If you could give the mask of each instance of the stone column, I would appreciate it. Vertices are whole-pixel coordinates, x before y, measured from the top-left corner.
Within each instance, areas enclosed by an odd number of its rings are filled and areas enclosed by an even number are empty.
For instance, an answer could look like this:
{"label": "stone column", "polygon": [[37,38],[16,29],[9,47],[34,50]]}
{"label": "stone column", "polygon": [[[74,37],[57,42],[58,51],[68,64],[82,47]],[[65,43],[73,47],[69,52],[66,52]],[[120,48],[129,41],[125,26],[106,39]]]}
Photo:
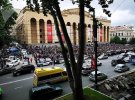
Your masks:
{"label": "stone column", "polygon": [[35,22],[37,23],[37,43],[40,43],[40,32],[39,25],[39,21]]}
{"label": "stone column", "polygon": [[29,45],[30,44],[32,43],[31,38],[31,25],[30,18],[26,23],[26,31],[27,35],[28,39],[27,37],[28,41],[27,39]]}

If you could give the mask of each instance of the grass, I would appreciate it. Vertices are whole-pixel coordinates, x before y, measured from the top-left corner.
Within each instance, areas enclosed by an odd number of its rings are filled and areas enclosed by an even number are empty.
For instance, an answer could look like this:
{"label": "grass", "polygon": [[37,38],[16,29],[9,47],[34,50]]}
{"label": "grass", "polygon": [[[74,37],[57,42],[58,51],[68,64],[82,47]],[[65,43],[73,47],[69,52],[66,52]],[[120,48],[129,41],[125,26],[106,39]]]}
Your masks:
{"label": "grass", "polygon": [[[94,90],[94,89],[87,87],[88,88],[84,88],[84,94],[85,100],[114,100],[108,96],[105,95],[99,92]],[[68,94],[68,95],[63,96],[56,99],[57,100],[74,100],[72,98],[72,94]]]}

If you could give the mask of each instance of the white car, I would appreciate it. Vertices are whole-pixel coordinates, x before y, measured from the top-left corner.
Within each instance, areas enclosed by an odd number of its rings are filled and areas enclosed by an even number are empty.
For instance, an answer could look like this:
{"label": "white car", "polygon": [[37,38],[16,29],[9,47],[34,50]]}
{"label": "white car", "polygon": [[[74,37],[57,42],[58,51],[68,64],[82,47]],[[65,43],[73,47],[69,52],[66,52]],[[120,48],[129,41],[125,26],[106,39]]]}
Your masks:
{"label": "white car", "polygon": [[45,62],[39,62],[37,63],[37,67],[42,67],[47,66],[51,64],[51,62],[47,62],[49,61]]}
{"label": "white car", "polygon": [[114,71],[119,72],[124,72],[130,70],[130,69],[127,65],[123,64],[117,64],[115,68],[114,67]]}
{"label": "white car", "polygon": [[108,55],[107,55],[103,53],[103,54],[98,57],[99,60],[104,59],[108,59]]}
{"label": "white car", "polygon": [[24,65],[28,65],[29,64],[28,61],[25,61],[21,64]]}
{"label": "white car", "polygon": [[7,66],[12,67],[16,66],[20,64],[20,60],[12,60],[11,62],[7,63]]}
{"label": "white car", "polygon": [[16,56],[8,56],[10,57],[6,58],[7,61],[11,61],[16,59]]}
{"label": "white car", "polygon": [[21,51],[24,55],[25,53],[26,55],[27,51],[26,49],[22,49]]}

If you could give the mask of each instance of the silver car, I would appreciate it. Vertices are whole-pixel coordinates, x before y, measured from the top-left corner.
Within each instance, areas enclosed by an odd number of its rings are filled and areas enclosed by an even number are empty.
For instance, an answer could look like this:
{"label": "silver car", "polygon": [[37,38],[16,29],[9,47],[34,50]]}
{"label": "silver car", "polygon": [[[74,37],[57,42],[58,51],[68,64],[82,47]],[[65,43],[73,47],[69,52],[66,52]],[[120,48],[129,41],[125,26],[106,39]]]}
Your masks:
{"label": "silver car", "polygon": [[125,64],[117,64],[115,68],[114,67],[114,71],[119,72],[124,72],[130,70],[130,68]]}

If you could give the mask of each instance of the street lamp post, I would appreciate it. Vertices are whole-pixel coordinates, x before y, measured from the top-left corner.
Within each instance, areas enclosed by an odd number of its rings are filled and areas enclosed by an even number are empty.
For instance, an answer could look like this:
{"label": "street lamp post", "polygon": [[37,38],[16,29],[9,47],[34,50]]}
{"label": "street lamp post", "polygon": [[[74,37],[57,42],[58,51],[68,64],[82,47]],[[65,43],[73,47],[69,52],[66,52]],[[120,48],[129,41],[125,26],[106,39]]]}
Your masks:
{"label": "street lamp post", "polygon": [[98,86],[97,81],[97,21],[95,17],[95,9],[93,7],[93,33],[94,39],[93,37],[94,46],[94,50],[95,64],[95,88],[97,91],[98,87],[97,84]]}
{"label": "street lamp post", "polygon": [[94,63],[95,70],[95,83],[94,87],[97,91],[98,87],[97,80],[97,45],[98,47],[97,42],[97,19],[95,17],[95,8],[90,7],[89,11],[92,12],[93,12],[93,35],[94,49],[94,53],[92,61],[94,58],[94,61],[95,65]]}

